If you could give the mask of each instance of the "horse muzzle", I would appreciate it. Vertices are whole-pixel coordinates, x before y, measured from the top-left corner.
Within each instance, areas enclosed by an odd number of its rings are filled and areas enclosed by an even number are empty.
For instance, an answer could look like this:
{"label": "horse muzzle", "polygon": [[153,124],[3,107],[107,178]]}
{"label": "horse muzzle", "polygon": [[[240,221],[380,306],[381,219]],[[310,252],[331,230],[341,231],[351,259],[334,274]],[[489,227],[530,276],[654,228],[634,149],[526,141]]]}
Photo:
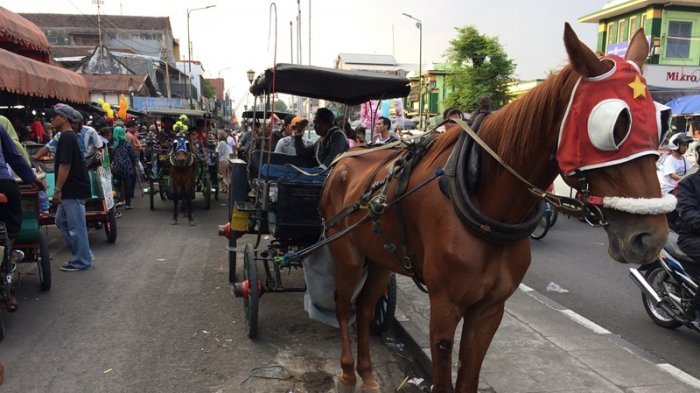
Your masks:
{"label": "horse muzzle", "polygon": [[605,209],[607,222],[606,231],[609,238],[609,255],[618,262],[624,263],[645,264],[654,261],[667,240],[668,234],[668,226],[665,214],[645,215],[640,215]]}

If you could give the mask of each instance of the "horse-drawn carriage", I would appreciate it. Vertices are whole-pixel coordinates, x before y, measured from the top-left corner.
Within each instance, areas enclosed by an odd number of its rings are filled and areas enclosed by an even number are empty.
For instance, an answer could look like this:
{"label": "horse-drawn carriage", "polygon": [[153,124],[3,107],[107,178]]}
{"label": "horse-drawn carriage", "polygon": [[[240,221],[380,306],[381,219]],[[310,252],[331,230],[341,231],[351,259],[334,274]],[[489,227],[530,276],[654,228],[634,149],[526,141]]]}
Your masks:
{"label": "horse-drawn carriage", "polygon": [[[162,145],[156,135],[149,133],[146,138],[145,159],[145,170],[149,185],[143,189],[149,196],[149,205],[151,210],[155,210],[155,196],[158,195],[164,202],[168,197],[168,186],[171,180],[170,154],[174,151],[172,144],[175,134],[168,138],[169,144]],[[201,192],[203,196],[205,209],[209,209],[211,205],[211,197],[218,201],[218,190],[216,183],[218,176],[218,158],[215,152],[215,145],[211,142],[212,134],[205,142],[195,142],[191,149],[196,152],[197,161],[193,163],[194,185],[197,192]],[[205,126],[211,117],[209,112],[197,110],[175,109],[148,110],[148,118],[155,121],[161,121],[163,130],[170,130],[175,122],[184,114],[187,119],[183,121],[190,131],[194,130],[196,124],[202,122]]]}
{"label": "horse-drawn carriage", "polygon": [[[323,233],[323,225],[319,210],[320,197],[327,170],[316,163],[296,156],[273,153],[274,147],[261,141],[256,145],[266,147],[266,151],[253,149],[232,162],[230,205],[230,222],[220,231],[229,238],[229,280],[234,286],[234,293],[244,300],[248,336],[253,339],[257,333],[259,299],[264,293],[303,292],[308,284],[301,288],[283,287],[280,271],[284,268],[302,268],[301,258],[281,258],[317,245]],[[353,72],[315,67],[280,64],[258,77],[250,88],[257,100],[261,97],[268,99],[276,92],[328,100],[347,105],[358,105],[371,99],[385,99],[407,96],[409,91],[408,80],[402,77],[363,72]],[[393,319],[396,299],[396,282],[393,278],[377,306],[372,327],[377,333],[388,329]],[[238,248],[237,242],[244,233],[257,234],[257,242]],[[243,273],[240,279],[236,273],[236,256],[243,250]],[[279,118],[268,112],[261,115],[262,127],[271,127],[270,120]],[[261,245],[261,237],[268,234],[273,238],[269,243]],[[264,132],[258,138],[268,137]],[[267,101],[265,107],[271,107]]]}
{"label": "horse-drawn carriage", "polygon": [[[429,132],[426,146],[419,140],[396,154],[390,149],[376,150],[364,155],[347,155],[335,163],[321,191],[321,216],[337,272],[335,303],[341,339],[340,372],[336,379],[336,392],[353,392],[360,377],[363,391],[381,391],[381,387],[373,372],[367,332],[375,305],[394,272],[413,277],[418,284],[424,284],[430,299],[430,339],[433,391],[477,392],[482,364],[505,311],[505,302],[517,289],[531,262],[529,236],[543,213],[545,200],[561,211],[579,218],[591,214],[608,234],[610,256],[619,262],[645,264],[654,260],[669,234],[665,214],[675,209],[674,196],[662,196],[655,173],[658,146],[669,128],[663,107],[654,103],[641,71],[650,49],[642,28],[632,36],[625,58],[610,55],[600,58],[582,43],[568,24],[564,28],[564,44],[571,63],[519,99],[481,121],[478,133],[462,120],[451,120],[443,133]],[[253,300],[265,283],[256,282],[258,260],[270,261],[247,246],[245,260],[246,279],[237,287],[247,299],[248,320],[253,319]],[[268,217],[262,214],[271,205],[249,206],[237,203],[232,214],[231,230],[245,231],[250,224],[259,225]],[[579,200],[560,196],[545,191],[558,174],[581,194]],[[359,283],[363,287],[354,308],[357,314],[357,357],[353,353],[349,325],[353,294]],[[453,346],[459,345],[457,380],[453,381]],[[424,146],[425,153],[414,161],[409,158],[413,148]],[[299,77],[298,87],[315,81]],[[360,281],[364,267],[370,270],[362,285]],[[410,258],[395,258],[397,249]],[[406,192],[395,193],[402,186]]]}

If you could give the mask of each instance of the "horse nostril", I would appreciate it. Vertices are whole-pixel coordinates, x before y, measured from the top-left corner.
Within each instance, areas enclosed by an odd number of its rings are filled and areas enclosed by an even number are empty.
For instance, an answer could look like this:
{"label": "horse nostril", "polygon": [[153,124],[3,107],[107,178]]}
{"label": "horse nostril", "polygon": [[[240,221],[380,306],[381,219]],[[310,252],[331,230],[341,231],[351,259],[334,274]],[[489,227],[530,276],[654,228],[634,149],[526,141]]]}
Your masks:
{"label": "horse nostril", "polygon": [[629,245],[632,251],[638,254],[644,254],[645,252],[651,245],[652,234],[648,232],[640,232],[631,236],[629,240]]}

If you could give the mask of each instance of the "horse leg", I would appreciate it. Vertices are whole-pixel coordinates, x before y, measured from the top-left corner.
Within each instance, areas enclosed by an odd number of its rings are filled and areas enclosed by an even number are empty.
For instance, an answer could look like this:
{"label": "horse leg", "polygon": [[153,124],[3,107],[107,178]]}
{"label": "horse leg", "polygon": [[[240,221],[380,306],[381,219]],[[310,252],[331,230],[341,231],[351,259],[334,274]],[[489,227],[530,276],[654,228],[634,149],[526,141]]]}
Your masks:
{"label": "horse leg", "polygon": [[373,375],[369,341],[370,340],[369,333],[370,324],[374,317],[376,306],[379,299],[385,292],[391,276],[391,272],[373,263],[368,263],[368,274],[362,290],[359,295],[356,301],[357,323],[357,364],[356,369],[363,381],[362,392],[376,391],[380,391],[381,387],[379,383]]}
{"label": "horse leg", "polygon": [[432,361],[432,366],[433,384],[432,393],[452,393],[453,391],[451,372],[452,352],[454,341],[455,331],[458,324],[462,317],[462,312],[448,297],[447,293],[440,292],[439,288],[429,288],[430,304],[430,346]]}
{"label": "horse leg", "polygon": [[504,301],[484,309],[481,307],[475,310],[470,310],[466,316],[464,321],[460,345],[459,357],[460,365],[456,385],[456,392],[477,392],[481,367],[486,354],[492,340],[501,322],[504,311]]}
{"label": "horse leg", "polygon": [[174,205],[173,210],[173,216],[171,221],[171,225],[177,225],[178,213],[178,198],[175,192],[173,194],[173,201]]}
{"label": "horse leg", "polygon": [[354,392],[357,379],[354,369],[354,360],[351,345],[349,321],[352,310],[352,296],[361,278],[364,259],[357,254],[349,239],[341,238],[331,245],[333,259],[336,263],[336,290],[335,294],[336,310],[336,316],[339,326],[341,341],[341,372],[337,375],[336,388],[337,393]]}
{"label": "horse leg", "polygon": [[194,226],[195,225],[193,220],[192,205],[192,198],[190,197],[189,196],[186,200],[187,205],[188,223],[190,226]]}

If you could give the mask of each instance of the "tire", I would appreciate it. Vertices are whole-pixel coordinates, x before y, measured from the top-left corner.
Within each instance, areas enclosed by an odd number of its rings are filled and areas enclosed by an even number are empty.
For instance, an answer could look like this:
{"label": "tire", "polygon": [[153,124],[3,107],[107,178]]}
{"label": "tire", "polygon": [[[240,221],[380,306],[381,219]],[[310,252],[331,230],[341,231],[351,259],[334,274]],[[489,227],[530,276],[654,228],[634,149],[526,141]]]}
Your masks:
{"label": "tire", "polygon": [[205,210],[209,210],[211,207],[211,196],[212,198],[211,191],[211,182],[209,178],[206,178],[203,184],[203,189],[202,189],[204,197],[204,204]]}
{"label": "tire", "polygon": [[116,214],[116,210],[117,209],[113,208],[109,210],[108,216],[108,220],[104,224],[105,232],[108,243],[115,243],[117,239],[117,227]]}
{"label": "tire", "polygon": [[155,210],[154,202],[155,198],[154,182],[151,178],[149,181],[149,204],[150,210]]}
{"label": "tire", "polygon": [[370,331],[374,334],[378,335],[387,331],[392,325],[394,321],[397,297],[397,283],[395,274],[392,273],[389,283],[385,292],[376,304],[374,317],[370,324]]}
{"label": "tire", "polygon": [[249,338],[253,339],[257,336],[258,310],[259,294],[257,264],[255,260],[255,254],[250,244],[247,244],[244,252],[244,281],[247,281],[249,286],[248,296],[244,298],[244,307],[246,322],[246,330]]}
{"label": "tire", "polygon": [[[642,294],[643,304],[646,312],[655,324],[668,329],[674,329],[683,325],[662,309],[654,305],[654,301],[643,293]],[[661,295],[662,299],[666,297],[662,284],[670,279],[669,274],[659,265],[647,271],[645,277],[654,290]],[[670,306],[675,309],[671,304]]]}
{"label": "tire", "polygon": [[552,227],[556,224],[558,217],[559,214],[557,210],[553,208],[551,210],[551,215],[549,227],[551,228]]}
{"label": "tire", "polygon": [[2,314],[0,311],[0,341],[3,340],[6,334],[6,332],[4,324],[2,318]]}
{"label": "tire", "polygon": [[38,273],[40,284],[40,289],[44,291],[48,291],[51,287],[52,282],[51,278],[50,257],[47,235],[41,231],[39,237],[39,258],[37,262]]}
{"label": "tire", "polygon": [[545,213],[541,218],[537,225],[533,231],[530,235],[530,239],[539,240],[543,239],[546,235],[551,225],[550,220],[550,213]]}
{"label": "tire", "polygon": [[228,243],[229,245],[228,257],[229,271],[229,281],[232,285],[237,282],[236,269],[236,265],[237,253],[230,250],[236,247],[236,239],[235,234],[231,233],[230,238]]}

